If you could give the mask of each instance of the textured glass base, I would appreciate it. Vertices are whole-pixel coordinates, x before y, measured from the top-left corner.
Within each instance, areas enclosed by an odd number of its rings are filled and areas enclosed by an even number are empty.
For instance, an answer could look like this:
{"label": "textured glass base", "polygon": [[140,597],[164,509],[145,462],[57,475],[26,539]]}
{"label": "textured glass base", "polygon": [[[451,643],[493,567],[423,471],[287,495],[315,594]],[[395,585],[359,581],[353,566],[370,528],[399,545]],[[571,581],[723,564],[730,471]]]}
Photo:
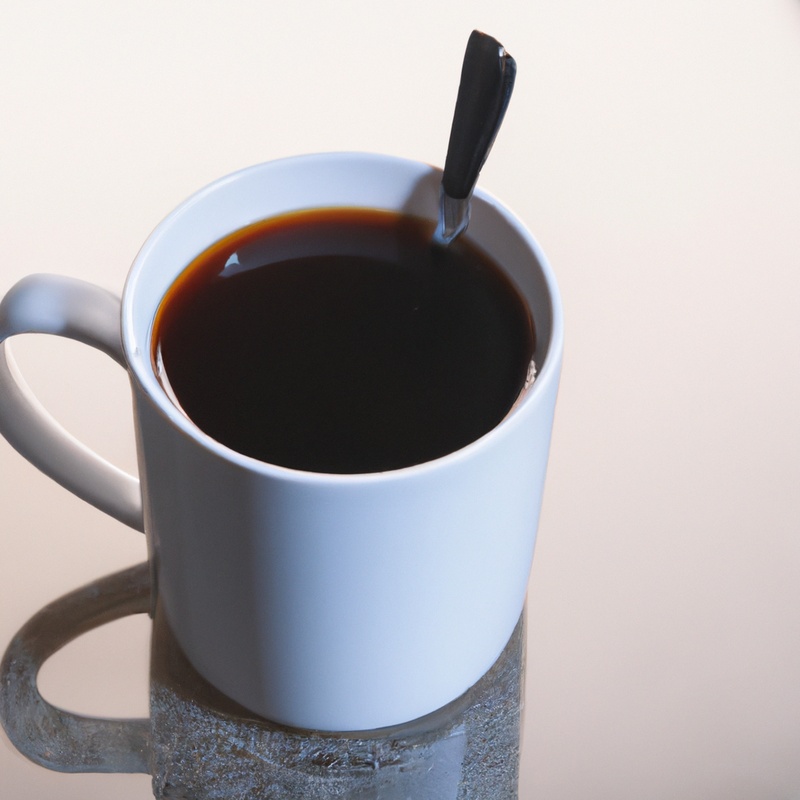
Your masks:
{"label": "textured glass base", "polygon": [[151,679],[154,793],[157,798],[220,800],[224,798],[268,798],[272,800],[346,798],[350,800],[509,800],[517,797],[519,750],[524,659],[524,622],[520,620],[507,647],[490,671],[469,691],[445,708],[411,723],[376,731],[340,734],[291,729],[256,718],[208,685],[191,667],[174,642],[164,619],[157,613],[153,644]]}
{"label": "textured glass base", "polygon": [[519,748],[524,672],[524,618],[520,620],[506,648],[489,672],[463,696],[433,714],[403,725],[368,732],[326,733],[288,728],[254,716],[217,691],[195,672],[177,645],[159,608],[155,612],[151,656],[150,720],[92,720],[50,706],[37,691],[36,675],[44,660],[80,634],[119,617],[149,610],[149,572],[144,564],[82,588],[48,606],[27,623],[10,644],[0,668],[0,717],[12,742],[24,754],[41,765],[63,771],[143,771],[153,775],[153,795],[160,800],[319,800],[333,798],[360,800],[514,800],[518,795]]}

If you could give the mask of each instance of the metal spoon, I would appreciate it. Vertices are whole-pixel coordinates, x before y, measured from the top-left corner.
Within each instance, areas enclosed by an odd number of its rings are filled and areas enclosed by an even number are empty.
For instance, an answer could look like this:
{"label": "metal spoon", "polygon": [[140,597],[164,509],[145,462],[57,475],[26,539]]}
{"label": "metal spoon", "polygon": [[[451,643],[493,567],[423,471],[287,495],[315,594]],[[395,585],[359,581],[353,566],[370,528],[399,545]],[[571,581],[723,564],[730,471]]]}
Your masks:
{"label": "metal spoon", "polygon": [[467,228],[469,221],[470,201],[480,171],[491,149],[509,103],[516,73],[516,62],[496,39],[475,29],[470,36],[465,53],[440,192],[439,222],[433,240],[445,247]]}

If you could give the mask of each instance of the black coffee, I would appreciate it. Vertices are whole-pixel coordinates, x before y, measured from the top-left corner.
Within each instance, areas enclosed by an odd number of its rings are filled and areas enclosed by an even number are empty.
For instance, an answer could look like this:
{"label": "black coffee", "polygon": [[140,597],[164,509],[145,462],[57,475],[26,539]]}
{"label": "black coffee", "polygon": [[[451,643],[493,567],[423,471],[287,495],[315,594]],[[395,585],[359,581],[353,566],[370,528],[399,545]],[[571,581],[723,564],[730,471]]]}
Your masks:
{"label": "black coffee", "polygon": [[388,212],[357,209],[328,209],[290,214],[249,226],[218,242],[190,265],[167,293],[156,318],[154,356],[161,379],[190,419],[210,436],[234,450],[267,462],[315,472],[356,473],[385,471],[428,461],[456,450],[482,436],[503,419],[524,386],[534,346],[533,323],[515,287],[484,254],[463,237],[445,249],[431,245],[432,223]]}

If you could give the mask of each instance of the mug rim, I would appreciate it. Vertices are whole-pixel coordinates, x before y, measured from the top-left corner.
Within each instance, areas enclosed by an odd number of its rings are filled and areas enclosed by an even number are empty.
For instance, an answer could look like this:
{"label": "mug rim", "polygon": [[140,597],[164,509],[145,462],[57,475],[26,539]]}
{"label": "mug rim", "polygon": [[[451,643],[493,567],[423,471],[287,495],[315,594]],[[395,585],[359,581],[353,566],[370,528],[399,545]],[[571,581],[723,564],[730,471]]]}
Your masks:
{"label": "mug rim", "polygon": [[[524,246],[532,252],[548,291],[550,327],[547,347],[541,364],[536,364],[536,378],[519,403],[496,425],[477,439],[458,449],[429,461],[380,472],[350,473],[315,472],[269,463],[239,452],[213,438],[196,425],[170,398],[157,376],[152,364],[151,341],[154,319],[164,293],[160,295],[158,304],[146,312],[148,316],[146,341],[137,343],[135,331],[137,289],[148,264],[151,250],[180,217],[209,196],[255,172],[302,165],[321,165],[332,162],[358,164],[392,164],[416,172],[417,177],[441,175],[441,169],[427,163],[397,156],[360,151],[331,151],[288,156],[247,166],[212,181],[190,195],[173,209],[152,231],[140,249],[127,276],[122,294],[121,339],[129,371],[148,400],[175,428],[218,456],[249,470],[279,478],[312,482],[355,484],[362,482],[416,476],[470,457],[485,447],[487,441],[506,431],[512,433],[516,423],[534,408],[537,398],[547,393],[547,384],[559,379],[561,355],[563,347],[563,314],[560,293],[550,264],[538,243],[521,219],[491,193],[477,186],[473,198],[488,205],[508,223]],[[203,248],[193,256],[198,256],[207,248]]]}

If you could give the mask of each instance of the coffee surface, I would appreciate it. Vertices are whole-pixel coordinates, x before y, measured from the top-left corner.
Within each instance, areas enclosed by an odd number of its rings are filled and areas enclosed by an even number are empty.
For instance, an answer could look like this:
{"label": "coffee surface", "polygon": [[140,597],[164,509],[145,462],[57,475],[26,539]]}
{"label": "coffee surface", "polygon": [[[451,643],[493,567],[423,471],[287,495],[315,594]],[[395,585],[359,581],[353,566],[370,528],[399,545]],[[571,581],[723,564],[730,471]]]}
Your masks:
{"label": "coffee surface", "polygon": [[523,388],[534,347],[533,323],[517,290],[492,261],[463,237],[445,249],[431,245],[432,223],[390,212],[358,209],[328,209],[293,213],[249,226],[221,240],[192,263],[169,290],[156,316],[153,355],[160,379],[187,416],[211,437],[239,452],[273,464],[317,472],[342,473],[380,472],[422,463],[454,451],[481,437],[502,420]]}

